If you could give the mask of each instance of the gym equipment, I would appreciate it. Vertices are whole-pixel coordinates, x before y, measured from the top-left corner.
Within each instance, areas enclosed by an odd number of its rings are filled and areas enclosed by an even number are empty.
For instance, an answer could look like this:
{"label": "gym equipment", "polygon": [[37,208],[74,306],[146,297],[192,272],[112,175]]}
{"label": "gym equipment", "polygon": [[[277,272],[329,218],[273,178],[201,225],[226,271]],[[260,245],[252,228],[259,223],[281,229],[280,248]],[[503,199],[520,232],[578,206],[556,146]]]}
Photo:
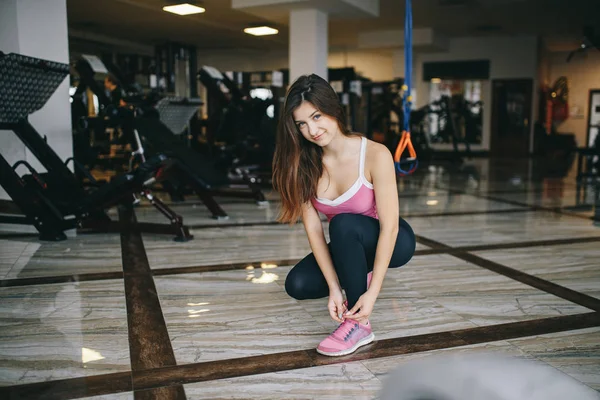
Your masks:
{"label": "gym equipment", "polygon": [[[412,70],[412,11],[411,0],[406,0],[405,25],[404,33],[405,35],[405,83],[402,88],[404,92],[403,97],[403,131],[402,136],[394,155],[394,160],[397,172],[401,176],[411,174],[415,171],[418,165],[417,155],[412,145],[410,137],[410,115],[412,104],[411,88]],[[409,152],[407,157],[402,155],[407,148]]]}
{"label": "gym equipment", "polygon": [[73,65],[73,69],[77,72],[78,78],[78,83],[77,88],[72,97],[80,97],[88,88],[98,99],[98,116],[109,118],[117,117],[119,112],[120,107],[112,102],[105,92],[104,86],[99,83],[96,79],[96,74],[109,72],[115,76],[119,82],[119,87],[123,95],[123,100],[129,105],[135,107],[139,110],[147,112],[151,111],[159,99],[158,95],[156,91],[151,91],[147,93],[143,93],[140,85],[134,82],[124,81],[124,75],[115,65],[110,62],[106,63],[92,56],[86,56],[77,60]]}
{"label": "gym equipment", "polygon": [[594,180],[600,182],[600,90],[591,90],[589,95],[588,108],[587,136],[585,147],[575,149],[578,156],[577,171],[577,183]]}
{"label": "gym equipment", "polygon": [[226,72],[226,75],[239,84],[242,91],[248,93],[251,98],[259,98],[264,101],[268,101],[267,116],[271,118],[272,127],[266,129],[272,131],[276,130],[276,123],[279,119],[285,98],[287,85],[289,80],[289,70],[270,70],[268,71],[234,72],[230,71]]}
{"label": "gym equipment", "polygon": [[[367,138],[382,143],[394,154],[401,144],[404,124],[404,113],[402,93],[404,78],[399,78],[392,81],[374,82],[363,82],[362,109],[362,121],[360,131],[364,131]],[[411,111],[409,125],[410,141],[416,154],[419,154],[419,160],[429,160],[433,154],[428,140],[426,118],[429,109],[426,105],[420,109]]]}
{"label": "gym equipment", "polygon": [[328,81],[337,93],[346,117],[346,126],[352,131],[357,131],[359,119],[360,97],[362,94],[362,84],[364,79],[358,75],[353,67],[346,67],[342,68],[328,68]]}
{"label": "gym equipment", "polygon": [[203,66],[198,73],[198,78],[207,90],[207,105],[208,119],[206,127],[206,137],[210,149],[209,153],[212,157],[223,160],[221,168],[227,169],[229,173],[239,167],[243,167],[265,175],[270,175],[275,144],[276,122],[275,118],[266,113],[270,106],[275,106],[277,99],[263,100],[259,98],[252,98],[249,92],[244,90],[217,69],[209,66]]}
{"label": "gym equipment", "polygon": [[[596,133],[594,141],[591,146],[574,149],[577,157],[576,192],[576,203],[580,211],[583,205],[585,210],[593,210],[593,218],[597,226],[600,225],[600,135]],[[586,200],[591,197],[589,204]]]}
{"label": "gym equipment", "polygon": [[186,132],[189,136],[189,122],[197,113],[199,108],[204,104],[200,99],[194,98],[187,98],[171,96],[161,99],[156,105],[156,110],[158,111],[159,117],[162,123],[165,124],[174,135],[182,135]]}
{"label": "gym equipment", "polygon": [[[134,194],[140,194],[148,199],[156,209],[170,220],[170,225],[143,223],[139,226],[143,232],[176,234],[175,240],[186,241],[192,238],[187,228],[183,224],[182,218],[153,196],[148,187],[169,173],[169,163],[164,155],[157,155],[142,164],[134,171],[115,178],[110,182],[87,192],[66,165],[73,159],[63,162],[47,143],[27,120],[28,115],[42,108],[69,72],[68,65],[12,53],[7,55],[0,53],[0,86],[5,94],[0,99],[0,129],[12,130],[35,156],[48,172],[39,174],[30,164],[23,160],[12,166],[0,155],[0,183],[25,216],[2,216],[0,222],[34,225],[40,234],[40,240],[58,241],[67,239],[64,231],[76,228],[86,231],[120,232],[120,224],[111,220],[105,212],[107,208],[121,204],[131,204]],[[30,174],[21,176],[15,171],[21,166],[26,167]],[[81,168],[79,164],[74,162],[75,168]]]}
{"label": "gym equipment", "polygon": [[151,68],[155,74],[156,82],[151,82],[150,86],[157,88],[158,90],[173,94],[177,96],[194,98],[198,97],[198,90],[197,81],[194,75],[197,70],[197,47],[169,41],[155,46],[155,52],[154,63]]}
{"label": "gym equipment", "polygon": [[[206,136],[211,156],[223,159],[222,167],[233,169],[240,166],[250,167],[255,174],[270,178],[272,162],[275,146],[275,135],[279,113],[285,93],[283,89],[289,82],[289,70],[246,72],[233,72],[228,76],[212,66],[203,66],[198,73],[198,78],[207,90],[207,105],[208,119],[206,125]],[[353,68],[330,68],[328,72],[331,85],[338,95],[346,116],[346,125],[352,130],[356,130],[356,117],[361,89],[359,77]],[[262,98],[252,95],[252,90],[258,88],[271,92],[272,97]]]}
{"label": "gym equipment", "polygon": [[241,198],[253,198],[260,206],[268,203],[258,184],[258,180],[247,170],[240,167],[239,171],[241,175],[242,183],[251,191],[229,190],[221,190],[231,188],[232,182],[228,175],[215,167],[211,159],[202,155],[189,147],[172,133],[160,120],[148,117],[138,117],[133,120],[134,131],[139,134],[142,139],[143,143],[155,151],[166,155],[171,159],[173,168],[176,173],[171,174],[168,181],[174,191],[180,194],[182,186],[188,186],[192,188],[210,211],[214,219],[225,219],[229,217],[213,198],[214,195],[218,195]]}
{"label": "gym equipment", "polygon": [[[399,144],[394,155],[394,159],[400,161],[396,161],[396,168],[398,173],[402,176],[412,174],[416,169],[418,165],[417,155],[412,144],[409,131],[403,131],[401,139]],[[409,153],[407,158],[402,159],[402,155],[407,148]]]}
{"label": "gym equipment", "polygon": [[118,144],[125,145],[127,140],[132,136],[130,127],[123,127],[123,137],[117,140],[119,124],[119,116],[123,111],[122,107],[112,104],[111,99],[107,96],[103,84],[96,80],[97,74],[106,74],[109,70],[101,60],[93,56],[83,56],[72,63],[72,68],[75,73],[72,78],[76,83],[77,87],[71,97],[74,150],[75,159],[92,170],[97,164],[111,170],[120,171],[126,163],[128,155],[111,145]]}
{"label": "gym equipment", "polygon": [[[250,167],[235,165],[234,174],[219,169],[216,160],[212,157],[201,154],[189,147],[180,137],[184,127],[189,126],[190,120],[202,104],[201,100],[178,97],[166,98],[152,105],[154,98],[139,97],[139,103],[135,103],[136,99],[125,98],[128,107],[115,107],[109,104],[104,107],[105,113],[100,117],[104,124],[117,127],[123,127],[128,133],[127,138],[133,150],[132,157],[148,152],[167,155],[171,160],[169,178],[162,180],[162,185],[170,194],[173,201],[183,201],[185,187],[191,187],[207,207],[215,219],[227,219],[228,215],[214,199],[214,195],[254,199],[260,206],[268,203],[259,186],[259,179],[252,174]],[[239,190],[220,190],[226,188],[231,188],[231,184],[240,184],[245,188],[249,188],[250,192]],[[90,72],[91,68],[86,68],[82,62],[81,70],[89,72],[82,75],[87,81],[94,78]],[[98,86],[89,85],[92,91],[101,90]],[[130,158],[129,163],[131,169],[133,159]],[[165,123],[169,124],[172,129],[168,128]]]}
{"label": "gym equipment", "polygon": [[[212,195],[220,195],[226,197],[251,198],[255,200],[258,205],[264,205],[268,203],[259,185],[259,180],[250,169],[243,166],[237,166],[233,174],[217,167],[218,161],[199,153],[192,149],[188,140],[182,140],[180,136],[191,137],[185,131],[189,132],[190,120],[195,116],[203,102],[198,99],[190,99],[179,97],[169,97],[161,100],[156,107],[161,121],[156,121],[149,117],[137,118],[134,122],[135,132],[140,134],[145,143],[157,152],[163,152],[171,157],[180,173],[171,177],[168,181],[163,182],[163,186],[168,190],[174,200],[183,200],[183,188],[188,185],[195,191],[212,213],[214,219],[228,219],[227,215],[215,201]],[[237,190],[228,190],[235,185]],[[138,149],[142,144],[138,143]]]}
{"label": "gym equipment", "polygon": [[368,138],[384,144],[393,152],[398,144],[398,138],[401,133],[403,125],[404,111],[402,105],[403,100],[401,95],[402,87],[404,84],[404,78],[398,78],[392,81],[362,82],[362,108],[363,120],[359,130],[364,132]]}
{"label": "gym equipment", "polygon": [[[482,106],[480,102],[470,102],[463,99],[461,95],[457,95],[452,98],[446,95],[442,95],[439,99],[428,104],[415,111],[411,112],[411,126],[416,127],[419,134],[419,144],[424,143],[428,152],[432,153],[429,143],[451,143],[453,147],[453,152],[451,156],[451,160],[461,162],[461,154],[458,145],[463,143],[465,147],[465,152],[467,156],[471,156],[471,149],[469,139],[481,134],[481,116],[477,117],[471,114],[470,108]],[[431,130],[433,122],[428,118],[435,115],[435,131]],[[465,128],[465,133],[463,136],[461,127]]]}
{"label": "gym equipment", "polygon": [[[339,68],[328,68],[328,81],[337,94],[346,117],[345,124],[352,131],[364,131],[360,112],[363,88],[363,84],[370,81],[357,73],[353,67],[341,67]],[[242,73],[243,78],[242,89],[247,91],[254,86],[256,81],[260,82],[261,74],[271,81],[276,83],[276,85],[272,84],[270,89],[274,92],[276,110],[275,115],[278,116],[277,108],[282,108],[285,95],[285,90],[272,90],[279,88],[284,88],[289,86],[289,69],[280,69],[276,71]],[[282,74],[275,79],[271,77],[276,73]],[[250,74],[249,83],[246,82],[246,74]]]}

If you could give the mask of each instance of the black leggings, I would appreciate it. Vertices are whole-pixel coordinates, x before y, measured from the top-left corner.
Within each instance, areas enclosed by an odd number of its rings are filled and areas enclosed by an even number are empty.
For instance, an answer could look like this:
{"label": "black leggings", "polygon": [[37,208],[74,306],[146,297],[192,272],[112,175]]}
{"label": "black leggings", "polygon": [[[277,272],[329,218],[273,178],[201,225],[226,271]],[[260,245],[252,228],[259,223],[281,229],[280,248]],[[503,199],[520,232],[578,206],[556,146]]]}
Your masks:
{"label": "black leggings", "polygon": [[[330,240],[329,249],[338,278],[342,287],[345,291],[348,302],[348,309],[352,308],[361,295],[367,291],[367,275],[373,268],[380,227],[378,220],[367,216],[354,214],[340,214],[333,217],[329,226]],[[292,297],[299,300],[323,298],[329,295],[329,289],[326,281],[312,252],[302,260],[291,270],[286,279],[285,286],[286,292]],[[416,244],[414,232],[407,222],[400,218],[399,225],[399,230],[389,268],[399,267],[407,263],[412,257],[415,251]]]}

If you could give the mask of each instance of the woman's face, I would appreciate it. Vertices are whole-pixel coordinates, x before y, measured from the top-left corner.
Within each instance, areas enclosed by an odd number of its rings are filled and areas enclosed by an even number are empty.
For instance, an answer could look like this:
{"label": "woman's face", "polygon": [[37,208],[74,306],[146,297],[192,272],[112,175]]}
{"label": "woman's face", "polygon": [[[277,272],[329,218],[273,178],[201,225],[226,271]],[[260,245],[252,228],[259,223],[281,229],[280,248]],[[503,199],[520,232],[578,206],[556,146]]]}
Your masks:
{"label": "woman's face", "polygon": [[313,104],[307,101],[303,101],[301,104],[293,113],[294,122],[305,139],[318,145],[323,147],[330,143],[333,138],[339,133],[339,127],[336,119],[317,110]]}

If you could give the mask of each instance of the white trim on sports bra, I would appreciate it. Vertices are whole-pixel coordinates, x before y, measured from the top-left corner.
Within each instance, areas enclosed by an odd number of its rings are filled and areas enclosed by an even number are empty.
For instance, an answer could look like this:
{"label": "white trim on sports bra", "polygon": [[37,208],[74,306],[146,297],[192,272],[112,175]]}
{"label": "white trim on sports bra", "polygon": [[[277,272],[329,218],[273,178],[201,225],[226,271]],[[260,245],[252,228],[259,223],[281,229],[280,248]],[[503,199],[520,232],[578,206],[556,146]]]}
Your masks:
{"label": "white trim on sports bra", "polygon": [[316,197],[317,201],[322,204],[332,206],[337,206],[345,202],[351,198],[356,194],[363,184],[370,189],[373,189],[373,184],[367,181],[366,177],[364,175],[365,162],[366,156],[367,140],[364,136],[361,139],[361,147],[359,165],[359,177],[355,182],[348,190],[338,197],[336,199],[332,200]]}

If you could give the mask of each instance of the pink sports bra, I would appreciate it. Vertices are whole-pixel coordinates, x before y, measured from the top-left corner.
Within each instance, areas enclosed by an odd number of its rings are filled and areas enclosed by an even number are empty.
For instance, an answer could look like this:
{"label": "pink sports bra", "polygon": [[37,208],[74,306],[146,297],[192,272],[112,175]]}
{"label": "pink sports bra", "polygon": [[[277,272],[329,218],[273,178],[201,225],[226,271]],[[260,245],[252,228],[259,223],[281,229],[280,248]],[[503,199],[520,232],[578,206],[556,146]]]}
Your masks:
{"label": "pink sports bra", "polygon": [[364,175],[365,160],[366,156],[367,139],[362,137],[361,142],[361,146],[359,168],[359,176],[356,182],[344,193],[334,200],[323,199],[317,197],[311,200],[315,209],[325,215],[329,221],[336,215],[341,213],[362,214],[373,218],[378,219],[375,197],[372,183],[368,182]]}

